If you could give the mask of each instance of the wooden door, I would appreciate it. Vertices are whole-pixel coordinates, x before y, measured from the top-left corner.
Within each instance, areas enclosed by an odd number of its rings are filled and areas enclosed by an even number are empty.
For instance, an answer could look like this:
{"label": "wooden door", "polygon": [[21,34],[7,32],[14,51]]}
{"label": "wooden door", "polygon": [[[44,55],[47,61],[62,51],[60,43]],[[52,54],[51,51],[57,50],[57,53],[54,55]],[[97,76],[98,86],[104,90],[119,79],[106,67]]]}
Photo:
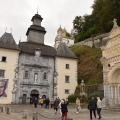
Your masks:
{"label": "wooden door", "polygon": [[27,96],[26,94],[23,94],[22,100],[22,104],[26,104],[26,100]]}

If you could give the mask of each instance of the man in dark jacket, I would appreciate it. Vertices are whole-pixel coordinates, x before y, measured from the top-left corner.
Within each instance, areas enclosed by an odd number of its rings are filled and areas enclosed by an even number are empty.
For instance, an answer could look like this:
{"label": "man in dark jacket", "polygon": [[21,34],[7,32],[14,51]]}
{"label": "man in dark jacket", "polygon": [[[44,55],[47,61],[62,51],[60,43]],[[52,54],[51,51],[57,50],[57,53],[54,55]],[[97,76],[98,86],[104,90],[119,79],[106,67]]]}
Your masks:
{"label": "man in dark jacket", "polygon": [[92,120],[92,110],[95,118],[96,118],[96,111],[97,105],[95,99],[94,101],[94,97],[93,96],[89,102],[88,107],[88,108],[90,111],[90,119]]}
{"label": "man in dark jacket", "polygon": [[38,103],[38,101],[36,97],[33,102],[34,104],[35,109],[36,108]]}
{"label": "man in dark jacket", "polygon": [[46,105],[45,108],[49,108],[49,105],[50,101],[48,97],[45,102]]}

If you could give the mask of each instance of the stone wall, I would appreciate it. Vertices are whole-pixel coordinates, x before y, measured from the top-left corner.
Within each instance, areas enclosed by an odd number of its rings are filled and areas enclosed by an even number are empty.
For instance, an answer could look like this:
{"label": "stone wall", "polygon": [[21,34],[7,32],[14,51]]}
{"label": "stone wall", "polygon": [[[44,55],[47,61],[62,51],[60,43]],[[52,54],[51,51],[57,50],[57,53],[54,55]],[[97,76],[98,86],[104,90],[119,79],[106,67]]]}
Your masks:
{"label": "stone wall", "polygon": [[107,34],[98,35],[100,36],[93,37],[86,39],[85,40],[74,44],[76,46],[82,45],[86,45],[90,47],[94,47],[93,46],[96,48],[100,48],[101,46],[105,46],[108,40],[108,37],[109,33],[105,33]]}
{"label": "stone wall", "polygon": [[104,87],[103,84],[98,84],[94,85],[88,86],[85,87],[85,92],[86,90],[87,95],[97,92],[104,91]]}

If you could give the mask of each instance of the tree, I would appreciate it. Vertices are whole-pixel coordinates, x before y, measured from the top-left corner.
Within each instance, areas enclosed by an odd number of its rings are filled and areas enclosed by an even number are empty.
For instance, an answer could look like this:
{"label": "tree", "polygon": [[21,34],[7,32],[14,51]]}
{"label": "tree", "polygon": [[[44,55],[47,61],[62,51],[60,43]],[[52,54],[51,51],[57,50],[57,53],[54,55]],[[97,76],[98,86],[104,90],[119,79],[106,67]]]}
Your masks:
{"label": "tree", "polygon": [[73,28],[77,30],[77,32],[80,32],[82,29],[83,21],[83,17],[79,16],[76,16],[74,20],[73,21]]}

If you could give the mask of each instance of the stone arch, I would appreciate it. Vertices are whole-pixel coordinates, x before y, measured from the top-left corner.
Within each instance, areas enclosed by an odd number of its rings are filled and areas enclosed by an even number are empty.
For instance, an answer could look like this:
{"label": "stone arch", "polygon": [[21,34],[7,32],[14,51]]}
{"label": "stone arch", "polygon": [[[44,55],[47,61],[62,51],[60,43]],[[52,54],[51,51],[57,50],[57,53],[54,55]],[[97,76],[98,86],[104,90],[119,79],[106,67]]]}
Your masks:
{"label": "stone arch", "polygon": [[110,82],[112,83],[116,83],[120,82],[120,64],[119,66],[114,68],[110,73]]}
{"label": "stone arch", "polygon": [[35,89],[33,89],[32,91],[31,89],[30,96],[30,103],[31,105],[36,97],[39,101],[39,91]]}

